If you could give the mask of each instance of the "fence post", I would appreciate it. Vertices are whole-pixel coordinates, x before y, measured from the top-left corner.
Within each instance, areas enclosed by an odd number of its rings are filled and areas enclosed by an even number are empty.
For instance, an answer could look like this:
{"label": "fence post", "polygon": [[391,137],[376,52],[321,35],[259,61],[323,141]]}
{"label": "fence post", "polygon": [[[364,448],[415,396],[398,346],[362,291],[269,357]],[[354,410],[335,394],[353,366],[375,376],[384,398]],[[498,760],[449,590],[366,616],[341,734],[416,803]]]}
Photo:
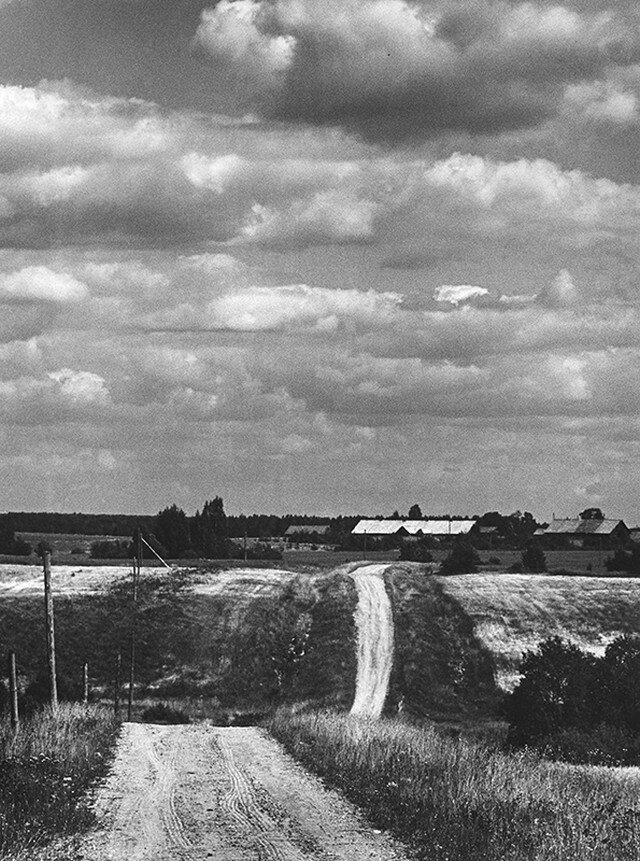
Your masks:
{"label": "fence post", "polygon": [[50,695],[50,702],[53,709],[56,710],[58,706],[56,671],[54,616],[53,599],[51,581],[51,551],[45,550],[43,556],[45,609],[46,623],[47,654],[49,673]]}
{"label": "fence post", "polygon": [[115,667],[114,699],[114,713],[117,718],[119,716],[120,704],[120,681],[121,665],[122,659],[120,650],[118,650],[116,658]]}
{"label": "fence post", "polygon": [[9,651],[8,656],[8,670],[9,682],[11,726],[12,730],[17,734],[19,727],[18,692],[17,681],[15,651]]}
{"label": "fence post", "polygon": [[83,665],[83,702],[86,706],[88,704],[89,694],[89,684],[88,667],[88,663],[85,662]]}

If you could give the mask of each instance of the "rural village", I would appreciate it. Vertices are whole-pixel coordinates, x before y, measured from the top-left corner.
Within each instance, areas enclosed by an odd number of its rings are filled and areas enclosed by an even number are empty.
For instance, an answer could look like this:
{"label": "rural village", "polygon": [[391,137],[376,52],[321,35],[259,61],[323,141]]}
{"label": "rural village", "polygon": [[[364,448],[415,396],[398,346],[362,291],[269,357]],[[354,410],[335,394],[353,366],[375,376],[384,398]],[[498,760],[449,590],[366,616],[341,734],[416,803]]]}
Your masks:
{"label": "rural village", "polygon": [[0,0],[0,861],[640,861],[640,2],[636,0]]}

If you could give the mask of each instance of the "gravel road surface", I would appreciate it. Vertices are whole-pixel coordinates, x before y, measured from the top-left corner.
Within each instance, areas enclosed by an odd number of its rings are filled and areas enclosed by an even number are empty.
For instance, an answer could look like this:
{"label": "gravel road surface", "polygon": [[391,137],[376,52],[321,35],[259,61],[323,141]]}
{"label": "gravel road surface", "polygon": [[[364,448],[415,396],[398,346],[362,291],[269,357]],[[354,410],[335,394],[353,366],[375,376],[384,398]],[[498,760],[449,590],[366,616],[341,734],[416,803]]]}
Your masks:
{"label": "gravel road surface", "polygon": [[351,713],[376,718],[382,713],[387,693],[393,663],[394,633],[392,610],[390,601],[386,591],[383,574],[388,565],[384,564],[362,566],[351,572],[358,594],[358,603],[355,614],[358,638],[356,691]]}
{"label": "gravel road surface", "polygon": [[372,829],[348,802],[303,770],[264,730],[254,727],[230,728],[201,724],[172,727],[126,723],[111,774],[94,801],[101,826],[86,838],[79,856],[82,861],[250,861],[407,861],[400,847],[386,835]]}

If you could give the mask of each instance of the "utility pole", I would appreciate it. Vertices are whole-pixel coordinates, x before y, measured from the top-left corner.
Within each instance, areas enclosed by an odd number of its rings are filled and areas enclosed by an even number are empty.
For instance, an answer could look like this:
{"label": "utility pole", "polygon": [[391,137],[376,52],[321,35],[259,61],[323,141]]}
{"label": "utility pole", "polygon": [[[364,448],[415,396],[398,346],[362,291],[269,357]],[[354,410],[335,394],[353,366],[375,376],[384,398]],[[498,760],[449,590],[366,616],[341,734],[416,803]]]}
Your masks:
{"label": "utility pole", "polygon": [[56,673],[54,618],[53,599],[51,581],[51,554],[49,550],[45,550],[43,554],[44,584],[47,654],[49,675],[50,697],[50,702],[53,709],[57,711],[58,703]]}
{"label": "utility pole", "polygon": [[130,651],[129,684],[128,693],[128,703],[127,720],[132,721],[132,712],[134,692],[135,674],[136,641],[137,637],[137,619],[138,587],[141,567],[142,555],[142,536],[141,531],[138,527],[136,538],[135,556],[133,562],[133,597]]}
{"label": "utility pole", "polygon": [[17,682],[16,665],[15,652],[11,650],[8,654],[8,673],[9,681],[11,728],[16,735],[19,729],[18,691]]}

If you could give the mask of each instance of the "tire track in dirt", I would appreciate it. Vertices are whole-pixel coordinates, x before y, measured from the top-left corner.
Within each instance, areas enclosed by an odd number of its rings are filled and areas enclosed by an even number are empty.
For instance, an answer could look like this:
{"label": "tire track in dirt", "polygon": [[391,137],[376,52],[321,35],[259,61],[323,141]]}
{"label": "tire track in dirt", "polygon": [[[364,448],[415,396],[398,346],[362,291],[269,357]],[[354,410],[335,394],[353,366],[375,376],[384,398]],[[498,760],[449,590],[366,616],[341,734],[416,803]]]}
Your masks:
{"label": "tire track in dirt", "polygon": [[358,633],[356,690],[351,714],[378,718],[382,712],[388,689],[393,662],[394,642],[394,632],[392,611],[390,601],[386,591],[383,574],[388,565],[379,564],[363,566],[351,572],[358,594],[358,603],[355,613],[355,619]]}
{"label": "tire track in dirt", "polygon": [[247,774],[236,765],[232,750],[225,734],[220,734],[217,739],[223,758],[224,765],[231,780],[230,789],[221,800],[221,807],[245,833],[245,839],[255,844],[261,861],[304,861],[309,858],[289,841],[278,826],[262,808],[257,794]]}
{"label": "tire track in dirt", "polygon": [[341,796],[326,789],[318,779],[305,772],[264,730],[253,727],[215,727],[205,723],[183,726],[125,724],[111,773],[97,794],[95,806],[100,826],[86,837],[74,858],[78,861],[266,861],[407,861],[399,846],[382,833],[374,831]]}

